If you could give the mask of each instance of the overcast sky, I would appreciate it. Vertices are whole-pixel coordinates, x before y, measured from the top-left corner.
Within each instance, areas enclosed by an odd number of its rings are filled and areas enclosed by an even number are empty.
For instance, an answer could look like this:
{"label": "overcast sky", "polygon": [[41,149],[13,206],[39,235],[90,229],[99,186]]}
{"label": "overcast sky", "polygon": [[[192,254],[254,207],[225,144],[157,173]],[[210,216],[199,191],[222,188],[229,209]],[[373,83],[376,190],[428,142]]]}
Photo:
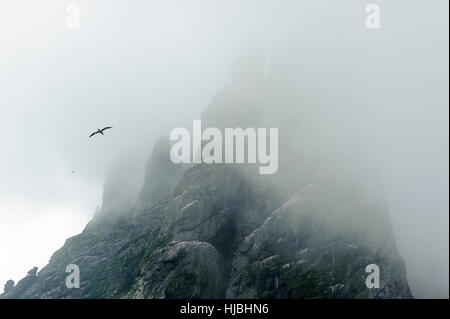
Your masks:
{"label": "overcast sky", "polygon": [[[368,70],[357,70],[367,75],[366,97],[374,130],[374,152],[390,207],[393,226],[400,252],[406,263],[409,282],[416,297],[448,297],[448,0],[344,1],[247,1],[179,0],[131,1],[43,0],[37,1],[1,0],[0,7],[0,291],[7,279],[20,280],[32,266],[44,267],[55,250],[62,246],[66,238],[80,232],[101,202],[103,180],[110,166],[124,158],[133,159],[136,169],[134,179],[140,184],[145,161],[151,152],[153,141],[159,136],[169,134],[172,128],[187,125],[203,111],[217,92],[229,81],[229,70],[240,44],[247,36],[259,37],[263,45],[269,69],[272,53],[295,42],[297,59],[307,66],[315,51],[332,57],[339,40],[348,43],[346,60],[360,61]],[[381,8],[381,29],[371,31],[365,27],[365,5],[376,2]],[[77,3],[81,12],[80,30],[66,29],[66,4]],[[107,125],[115,127],[103,137],[88,139],[89,132]],[[321,44],[314,50],[302,50],[303,42]],[[322,70],[309,70],[304,72],[321,80]],[[342,73],[342,83],[346,83],[346,75]]]}

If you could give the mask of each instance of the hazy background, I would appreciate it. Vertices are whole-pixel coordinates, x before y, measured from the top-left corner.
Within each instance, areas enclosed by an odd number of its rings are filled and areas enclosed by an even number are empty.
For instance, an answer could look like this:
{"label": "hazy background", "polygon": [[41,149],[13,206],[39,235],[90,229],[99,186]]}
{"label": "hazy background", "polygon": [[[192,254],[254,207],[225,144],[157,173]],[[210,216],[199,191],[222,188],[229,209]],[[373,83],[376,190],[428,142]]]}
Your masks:
{"label": "hazy background", "polygon": [[[315,85],[307,94],[333,98],[345,116],[347,106],[360,105],[373,142],[367,151],[377,164],[391,211],[392,222],[400,254],[405,260],[409,282],[415,297],[448,297],[448,184],[448,0],[344,1],[245,1],[182,0],[134,1],[35,1],[1,0],[0,7],[0,291],[7,279],[20,280],[32,266],[44,267],[54,251],[63,245],[65,239],[80,232],[101,202],[103,182],[109,168],[124,160],[134,163],[130,173],[137,188],[142,182],[144,164],[158,135],[168,135],[172,128],[190,125],[192,119],[198,119],[213,97],[229,81],[230,67],[241,45],[250,37],[259,39],[263,45],[268,73],[279,65],[272,65],[273,57],[283,57],[284,67],[297,74],[305,88]],[[381,29],[371,31],[365,27],[365,5],[377,3],[381,10]],[[81,11],[81,28],[77,30],[66,29],[66,4],[77,3]],[[103,136],[88,139],[90,132],[107,125],[114,126]]]}

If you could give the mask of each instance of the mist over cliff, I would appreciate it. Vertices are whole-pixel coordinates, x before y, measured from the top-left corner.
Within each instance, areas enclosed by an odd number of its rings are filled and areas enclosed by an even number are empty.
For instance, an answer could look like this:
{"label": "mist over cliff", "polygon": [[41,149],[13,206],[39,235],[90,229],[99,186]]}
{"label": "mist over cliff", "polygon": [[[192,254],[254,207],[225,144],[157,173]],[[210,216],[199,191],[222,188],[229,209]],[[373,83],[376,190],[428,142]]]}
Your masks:
{"label": "mist over cliff", "polygon": [[[7,156],[0,164],[0,198],[2,245],[7,266],[1,266],[1,279],[15,278],[2,298],[175,298],[179,297],[370,298],[448,297],[448,15],[448,3],[430,4],[424,1],[402,1],[382,4],[382,29],[369,31],[364,25],[365,9],[350,1],[284,2],[198,2],[198,6],[140,2],[126,11],[115,1],[101,4],[82,3],[83,21],[78,34],[60,28],[59,7],[46,11],[37,7],[15,22],[0,13],[9,27],[0,31],[10,45],[2,51],[0,80],[2,113],[0,138]],[[225,164],[176,165],[170,161],[170,131],[177,127],[192,128],[192,121],[201,119],[203,127],[277,127],[279,134],[278,172],[272,175],[259,175],[257,165]],[[82,272],[80,289],[67,289],[65,281],[67,264],[77,264]],[[381,273],[381,289],[367,289],[365,266],[377,263]],[[48,254],[32,260],[35,243],[26,242],[20,229],[29,230],[41,247],[46,237]],[[115,127],[103,139],[89,140],[87,134],[103,124]],[[27,272],[12,273],[19,267],[46,266],[18,281]],[[14,16],[21,9],[0,4],[1,12]],[[19,250],[27,253],[26,262],[19,262]],[[21,22],[34,21],[33,28]],[[48,263],[46,258],[59,246]],[[38,19],[48,15],[47,24]]]}
{"label": "mist over cliff", "polygon": [[[404,264],[397,250],[388,207],[371,174],[366,173],[370,168],[359,155],[363,140],[348,138],[357,134],[346,124],[346,135],[335,138],[344,120],[334,116],[328,105],[300,107],[296,110],[276,105],[278,90],[273,91],[270,76],[265,77],[262,48],[255,42],[247,45],[232,67],[231,81],[214,98],[212,103],[202,115],[202,121],[211,127],[278,127],[281,132],[278,151],[282,160],[278,172],[273,175],[259,175],[253,164],[206,164],[182,165],[172,163],[169,158],[171,144],[166,136],[157,140],[147,165],[143,186],[137,197],[126,180],[125,168],[120,166],[109,174],[105,182],[102,206],[80,235],[70,238],[52,257],[49,264],[37,274],[28,275],[2,297],[11,298],[266,298],[411,298]],[[82,273],[79,289],[67,289],[64,279],[66,266],[76,264]],[[382,278],[378,289],[368,289],[366,282],[366,267],[373,264],[381,268]],[[325,117],[328,133],[333,132],[333,139],[322,135],[323,126],[301,125],[315,116]],[[297,93],[284,89],[283,96],[296,104]]]}

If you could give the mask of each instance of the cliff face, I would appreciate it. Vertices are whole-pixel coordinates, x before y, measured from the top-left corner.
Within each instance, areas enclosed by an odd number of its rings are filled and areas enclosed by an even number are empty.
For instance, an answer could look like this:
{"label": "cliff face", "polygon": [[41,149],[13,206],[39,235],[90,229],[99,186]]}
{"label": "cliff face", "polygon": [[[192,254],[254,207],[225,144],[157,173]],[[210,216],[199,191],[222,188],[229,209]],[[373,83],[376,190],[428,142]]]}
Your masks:
{"label": "cliff face", "polygon": [[[380,203],[361,200],[357,189],[342,185],[330,180],[305,186],[287,200],[281,200],[270,187],[259,184],[232,166],[198,164],[184,172],[168,199],[156,204],[140,212],[132,210],[115,224],[109,227],[91,228],[89,224],[83,233],[67,240],[64,246],[53,255],[48,265],[35,276],[26,278],[2,297],[7,298],[264,298],[270,297],[283,298],[411,298],[406,278],[404,265],[396,250],[386,207]],[[368,289],[365,284],[365,266],[375,263],[380,267],[381,289]],[[65,267],[69,264],[77,264],[80,268],[80,289],[68,289],[65,285],[66,274]]]}
{"label": "cliff face", "polygon": [[[81,234],[68,239],[62,248],[53,254],[49,263],[37,275],[27,276],[0,297],[7,298],[269,298],[412,298],[407,282],[404,264],[396,248],[387,208],[381,196],[371,195],[371,188],[361,186],[359,178],[346,178],[339,165],[325,168],[323,161],[312,164],[314,156],[309,154],[310,162],[302,160],[307,150],[295,155],[288,146],[293,141],[280,135],[280,172],[274,176],[260,176],[253,167],[230,164],[198,164],[188,167],[172,164],[169,158],[170,143],[166,137],[158,140],[147,165],[145,181],[137,202],[133,205],[114,205],[112,219],[110,200],[115,200],[118,196],[105,196],[103,206]],[[264,92],[267,84],[253,62],[250,76],[244,71],[234,70],[232,83],[220,92],[202,118],[203,123],[214,127],[256,126],[270,119],[256,116],[262,100],[270,100]],[[365,266],[376,263],[380,269],[380,288],[370,289],[366,287]],[[68,264],[77,264],[80,269],[80,288],[68,289],[65,284],[68,275],[65,271]],[[114,193],[105,184],[105,192]],[[331,170],[330,174],[316,173]],[[250,65],[241,61],[238,65]],[[309,136],[303,136],[302,144]]]}

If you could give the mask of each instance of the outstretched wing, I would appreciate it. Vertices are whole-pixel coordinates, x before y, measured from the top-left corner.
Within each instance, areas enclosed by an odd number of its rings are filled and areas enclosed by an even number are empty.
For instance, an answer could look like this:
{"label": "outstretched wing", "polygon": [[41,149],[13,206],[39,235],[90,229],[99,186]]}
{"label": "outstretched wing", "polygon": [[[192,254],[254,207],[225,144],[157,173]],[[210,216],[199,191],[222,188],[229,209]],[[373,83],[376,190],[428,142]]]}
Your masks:
{"label": "outstretched wing", "polygon": [[109,129],[113,128],[109,126],[107,127],[105,127],[101,130],[102,132],[108,129]]}
{"label": "outstretched wing", "polygon": [[93,136],[95,136],[93,135],[100,133],[97,131],[95,132],[93,132],[93,133],[89,135],[89,138]]}

